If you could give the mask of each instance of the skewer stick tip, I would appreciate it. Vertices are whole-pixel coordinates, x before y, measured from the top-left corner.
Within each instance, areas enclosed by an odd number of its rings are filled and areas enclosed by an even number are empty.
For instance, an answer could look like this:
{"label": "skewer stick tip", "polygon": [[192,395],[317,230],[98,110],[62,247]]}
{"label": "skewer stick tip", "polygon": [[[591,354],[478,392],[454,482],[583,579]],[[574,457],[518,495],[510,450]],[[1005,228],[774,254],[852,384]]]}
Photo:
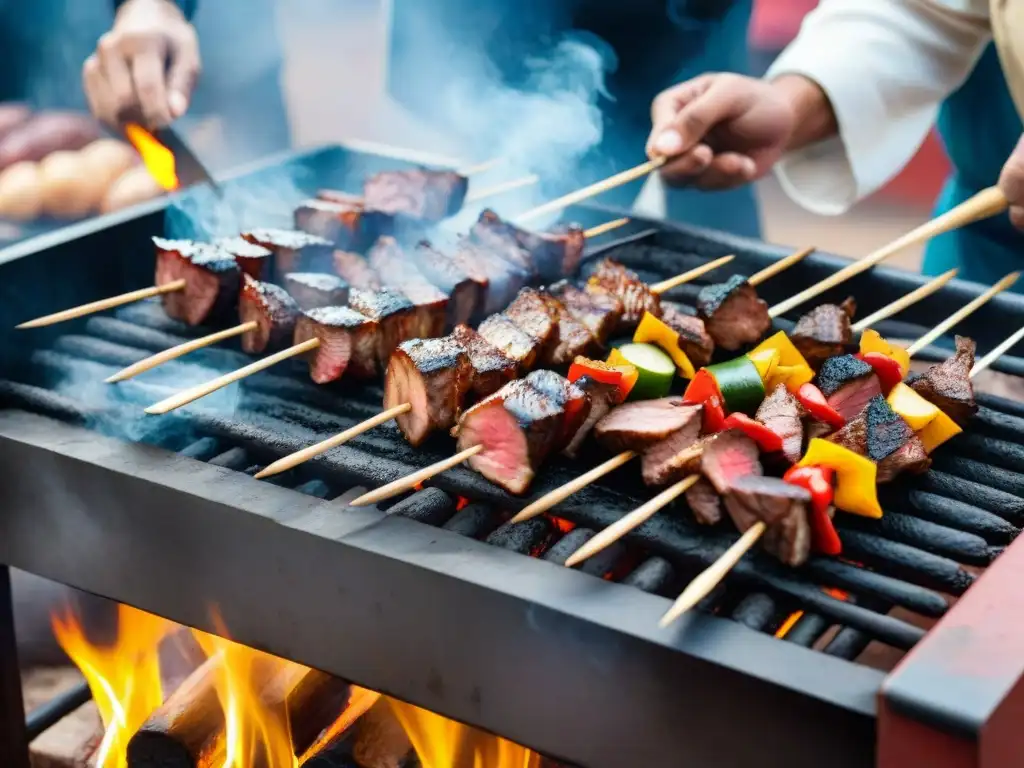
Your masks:
{"label": "skewer stick tip", "polygon": [[417,485],[467,460],[484,449],[484,445],[475,445],[462,451],[447,459],[443,460],[367,493],[350,502],[350,506],[355,507],[367,506],[387,499],[413,488]]}

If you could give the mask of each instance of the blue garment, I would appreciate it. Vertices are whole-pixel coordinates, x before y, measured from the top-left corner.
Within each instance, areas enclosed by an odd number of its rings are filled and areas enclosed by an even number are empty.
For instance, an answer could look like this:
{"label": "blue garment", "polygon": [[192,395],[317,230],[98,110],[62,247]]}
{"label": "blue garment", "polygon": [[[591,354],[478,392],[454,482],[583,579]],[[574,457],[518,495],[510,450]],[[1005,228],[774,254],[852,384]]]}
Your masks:
{"label": "blue garment", "polygon": [[[938,200],[936,214],[942,213],[964,201],[979,191],[996,183],[1003,165],[1014,149],[1024,129],[1008,90],[994,45],[990,45],[967,81],[944,104],[938,119],[938,127],[954,168]],[[1024,254],[1024,235],[1013,227],[1005,213],[936,238],[927,246],[923,268],[925,274],[936,275],[954,267],[960,267],[959,278],[990,285],[1021,265]]]}

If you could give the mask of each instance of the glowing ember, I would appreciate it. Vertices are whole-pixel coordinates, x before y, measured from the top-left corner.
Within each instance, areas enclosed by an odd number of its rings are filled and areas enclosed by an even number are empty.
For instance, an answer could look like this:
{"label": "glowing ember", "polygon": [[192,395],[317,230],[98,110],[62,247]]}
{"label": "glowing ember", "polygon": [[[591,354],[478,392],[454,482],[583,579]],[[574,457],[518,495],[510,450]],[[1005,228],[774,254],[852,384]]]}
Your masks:
{"label": "glowing ember", "polygon": [[549,518],[557,530],[564,534],[571,532],[576,526],[576,524],[563,518],[549,515]]}
{"label": "glowing ember", "polygon": [[159,668],[158,649],[160,641],[172,626],[161,618],[121,605],[118,610],[118,631],[116,641],[109,647],[94,646],[86,637],[76,617],[67,612],[63,617],[52,616],[52,628],[59,644],[81,671],[89,686],[105,727],[105,734],[94,759],[96,768],[127,768],[127,747],[129,739],[163,700]]}
{"label": "glowing ember", "polygon": [[470,500],[467,498],[459,495],[456,507],[457,511],[461,510],[470,504]]}
{"label": "glowing ember", "polygon": [[839,589],[835,588],[825,588],[823,591],[830,596],[838,600],[845,601],[849,600],[849,593]]}
{"label": "glowing ember", "polygon": [[314,744],[309,747],[299,760],[300,764],[304,764],[334,742],[337,737],[345,732],[380,699],[381,694],[374,691],[352,685],[348,704],[345,709],[335,722],[322,733]]}
{"label": "glowing ember", "polygon": [[173,190],[178,188],[179,182],[176,171],[174,154],[146,130],[136,124],[128,124],[125,129],[126,136],[139,153],[147,169],[156,182],[165,190]]}
{"label": "glowing ember", "polygon": [[775,638],[784,638],[803,615],[804,611],[796,611],[789,616],[779,627],[775,634]]}

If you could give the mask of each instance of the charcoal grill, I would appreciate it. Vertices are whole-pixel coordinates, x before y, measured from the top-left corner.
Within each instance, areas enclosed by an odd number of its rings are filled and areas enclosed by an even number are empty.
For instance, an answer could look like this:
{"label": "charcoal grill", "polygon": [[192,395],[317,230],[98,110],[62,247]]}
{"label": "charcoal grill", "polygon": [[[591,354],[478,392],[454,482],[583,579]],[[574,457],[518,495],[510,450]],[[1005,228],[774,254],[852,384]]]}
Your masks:
{"label": "charcoal grill", "polygon": [[[376,413],[383,397],[380,384],[316,388],[299,367],[280,366],[250,379],[226,401],[198,403],[164,417],[144,417],[139,406],[166,394],[167,378],[141,378],[112,389],[99,383],[113,371],[198,333],[166,318],[154,302],[22,335],[8,332],[0,349],[0,463],[6,475],[0,493],[0,765],[27,766],[6,571],[10,565],[213,633],[214,606],[236,640],[359,683],[588,768],[635,765],[1009,765],[999,757],[1023,752],[1013,716],[1018,710],[1024,639],[1014,617],[1024,615],[1015,577],[1024,549],[1010,546],[1024,522],[1024,405],[988,396],[974,430],[945,446],[928,476],[888,489],[882,522],[842,519],[845,560],[815,558],[801,571],[788,570],[759,554],[748,557],[700,610],[666,631],[656,626],[670,596],[735,540],[732,532],[699,530],[677,514],[661,513],[577,571],[558,566],[581,542],[650,496],[627,469],[567,500],[548,516],[510,527],[505,520],[526,501],[509,496],[463,467],[447,472],[428,487],[377,508],[347,508],[360,488],[380,485],[450,454],[452,441],[440,437],[413,451],[391,426],[381,427],[293,471],[260,483],[251,477],[261,466]],[[164,230],[165,203],[156,202],[11,248],[0,256],[0,324],[9,329],[23,319],[144,285],[152,278],[151,235]],[[716,234],[635,219],[628,235],[593,251],[620,259],[653,280],[669,277],[725,253],[736,253],[735,270],[752,273],[787,250]],[[334,147],[278,159],[226,183],[268,184],[284,171],[308,191],[355,181],[389,161]],[[912,338],[981,292],[984,287],[956,281],[879,330]],[[1024,296],[1000,295],[959,327],[987,350],[1024,322]],[[855,294],[865,314],[920,285],[922,278],[882,267],[849,282],[829,299]],[[816,253],[762,288],[769,303],[791,294],[846,264],[840,258]],[[909,653],[890,676],[855,660],[873,640]],[[165,368],[173,383],[195,363],[226,369],[242,358],[237,351],[216,348]],[[533,491],[540,495],[593,464],[592,457],[547,468]],[[941,621],[929,632],[888,612],[896,606]],[[571,216],[589,226],[613,215],[598,208],[577,208]],[[1024,359],[1007,355],[994,368],[1024,373]],[[682,286],[667,297],[690,304],[697,286]],[[962,564],[988,567],[979,581]],[[940,345],[921,354],[936,359],[946,354]]]}

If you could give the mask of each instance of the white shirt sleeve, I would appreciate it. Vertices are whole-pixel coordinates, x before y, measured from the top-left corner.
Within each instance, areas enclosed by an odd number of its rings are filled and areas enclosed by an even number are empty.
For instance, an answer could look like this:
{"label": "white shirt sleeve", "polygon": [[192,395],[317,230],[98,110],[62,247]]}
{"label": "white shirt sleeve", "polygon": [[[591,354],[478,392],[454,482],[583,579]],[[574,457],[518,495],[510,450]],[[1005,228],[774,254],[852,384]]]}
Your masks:
{"label": "white shirt sleeve", "polygon": [[829,97],[838,121],[839,136],[788,154],[776,167],[776,174],[788,195],[805,208],[822,215],[838,215],[885,184],[914,156],[934,123],[941,102],[967,79],[990,38],[987,0],[824,0],[806,17],[796,40],[780,55],[765,77],[772,79],[783,74],[799,74],[816,82]]}

